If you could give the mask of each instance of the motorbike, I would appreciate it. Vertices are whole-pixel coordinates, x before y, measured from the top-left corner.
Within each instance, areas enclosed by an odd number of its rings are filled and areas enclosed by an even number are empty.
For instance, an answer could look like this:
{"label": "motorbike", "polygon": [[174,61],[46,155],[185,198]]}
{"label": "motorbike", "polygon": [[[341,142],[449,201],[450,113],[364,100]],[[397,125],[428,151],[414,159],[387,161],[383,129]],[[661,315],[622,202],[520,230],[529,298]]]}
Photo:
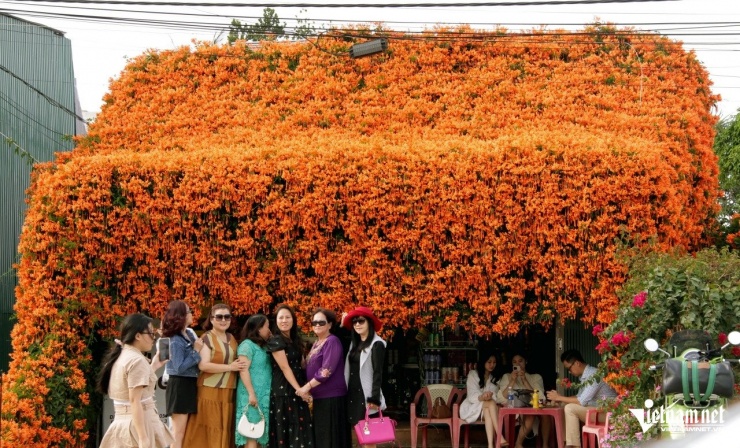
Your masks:
{"label": "motorbike", "polygon": [[657,372],[662,371],[662,379],[659,390],[660,394],[658,407],[650,400],[646,401],[644,418],[641,422],[643,428],[658,425],[661,439],[676,439],[684,437],[688,432],[713,431],[723,424],[728,403],[734,392],[734,375],[731,363],[739,360],[724,359],[722,351],[730,345],[740,345],[740,332],[734,331],[728,335],[728,342],[720,347],[705,330],[681,330],[673,334],[668,343],[668,351],[661,348],[656,340],[651,338],[644,341],[644,347],[652,353],[659,351],[668,357],[664,362],[650,367],[651,371]]}

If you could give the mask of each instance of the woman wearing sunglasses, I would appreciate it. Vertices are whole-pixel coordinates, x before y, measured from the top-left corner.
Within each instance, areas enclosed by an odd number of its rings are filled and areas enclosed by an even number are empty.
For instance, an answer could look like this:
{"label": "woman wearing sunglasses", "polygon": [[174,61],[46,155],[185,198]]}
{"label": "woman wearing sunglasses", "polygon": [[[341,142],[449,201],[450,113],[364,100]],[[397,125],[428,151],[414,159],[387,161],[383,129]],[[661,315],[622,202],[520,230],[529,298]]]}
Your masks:
{"label": "woman wearing sunglasses", "polygon": [[197,384],[197,413],[191,417],[188,423],[183,445],[187,447],[203,447],[218,448],[234,446],[234,438],[235,392],[237,380],[237,372],[246,367],[246,363],[236,358],[237,345],[236,338],[228,332],[232,322],[231,308],[224,304],[216,304],[211,309],[208,320],[202,325],[206,332],[202,335],[203,345],[199,353],[201,359],[197,366],[201,371]]}
{"label": "woman wearing sunglasses", "polygon": [[342,343],[335,333],[339,327],[335,312],[322,308],[317,308],[314,312],[312,318],[312,328],[317,338],[308,355],[306,367],[308,382],[295,393],[300,396],[311,394],[313,401],[313,421],[316,447],[325,448],[347,448],[351,446],[351,438],[347,422],[346,394],[347,389],[344,377],[344,356]]}
{"label": "woman wearing sunglasses", "polygon": [[[345,380],[348,386],[348,413],[351,427],[365,417],[367,407],[372,415],[385,408],[385,400],[381,390],[383,366],[385,355],[386,342],[375,333],[382,327],[382,323],[369,308],[360,306],[349,312],[343,320],[343,326],[352,330],[352,340],[345,365]],[[371,447],[376,445],[365,445]]]}
{"label": "woman wearing sunglasses", "polygon": [[182,448],[189,415],[197,413],[197,378],[199,373],[198,364],[201,360],[199,353],[203,345],[203,341],[196,336],[193,330],[189,328],[193,321],[192,311],[182,300],[175,300],[170,303],[161,324],[163,336],[170,338],[170,361],[166,365],[166,371],[169,376],[166,392],[166,414],[171,417],[171,428],[175,439],[170,448]]}

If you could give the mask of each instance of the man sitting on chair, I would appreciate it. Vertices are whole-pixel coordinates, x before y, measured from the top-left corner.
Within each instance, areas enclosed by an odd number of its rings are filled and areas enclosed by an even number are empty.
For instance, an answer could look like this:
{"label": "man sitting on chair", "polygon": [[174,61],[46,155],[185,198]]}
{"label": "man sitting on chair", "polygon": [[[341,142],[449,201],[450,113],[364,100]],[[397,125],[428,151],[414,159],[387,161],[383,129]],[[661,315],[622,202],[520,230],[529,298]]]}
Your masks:
{"label": "man sitting on chair", "polygon": [[[618,393],[602,380],[597,382],[594,381],[579,390],[578,395],[569,397],[562,396],[555,390],[547,391],[547,398],[552,401],[566,403],[564,410],[565,418],[566,447],[580,447],[581,433],[581,422],[585,422],[588,408],[596,408],[598,399],[615,398]],[[561,361],[566,370],[572,375],[578,377],[581,382],[586,382],[596,373],[597,369],[587,364],[578,350],[571,349],[564,352],[561,356]]]}

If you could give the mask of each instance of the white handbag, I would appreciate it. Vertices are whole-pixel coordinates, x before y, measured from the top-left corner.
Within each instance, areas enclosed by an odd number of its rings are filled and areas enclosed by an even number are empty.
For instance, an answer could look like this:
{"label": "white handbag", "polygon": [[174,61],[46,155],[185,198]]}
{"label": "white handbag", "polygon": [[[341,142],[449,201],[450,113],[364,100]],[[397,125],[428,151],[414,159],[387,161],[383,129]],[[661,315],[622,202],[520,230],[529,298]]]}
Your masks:
{"label": "white handbag", "polygon": [[247,418],[247,410],[250,405],[248,404],[244,409],[237,426],[238,432],[244,437],[252,439],[258,439],[264,434],[265,426],[265,418],[259,406],[255,406],[260,416],[260,421],[255,423],[249,422]]}

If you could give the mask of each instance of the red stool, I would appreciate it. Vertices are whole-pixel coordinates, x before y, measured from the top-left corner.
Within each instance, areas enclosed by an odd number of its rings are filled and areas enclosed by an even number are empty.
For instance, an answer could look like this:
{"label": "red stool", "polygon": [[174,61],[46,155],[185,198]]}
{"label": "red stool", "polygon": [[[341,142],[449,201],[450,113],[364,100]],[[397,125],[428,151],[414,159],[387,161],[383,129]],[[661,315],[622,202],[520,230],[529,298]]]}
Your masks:
{"label": "red stool", "polygon": [[[605,437],[608,432],[609,419],[610,413],[597,410],[598,409],[587,409],[586,421],[582,429],[582,440],[581,444],[582,448],[597,448],[599,440]],[[604,422],[599,422],[599,415],[603,416],[605,413]]]}

